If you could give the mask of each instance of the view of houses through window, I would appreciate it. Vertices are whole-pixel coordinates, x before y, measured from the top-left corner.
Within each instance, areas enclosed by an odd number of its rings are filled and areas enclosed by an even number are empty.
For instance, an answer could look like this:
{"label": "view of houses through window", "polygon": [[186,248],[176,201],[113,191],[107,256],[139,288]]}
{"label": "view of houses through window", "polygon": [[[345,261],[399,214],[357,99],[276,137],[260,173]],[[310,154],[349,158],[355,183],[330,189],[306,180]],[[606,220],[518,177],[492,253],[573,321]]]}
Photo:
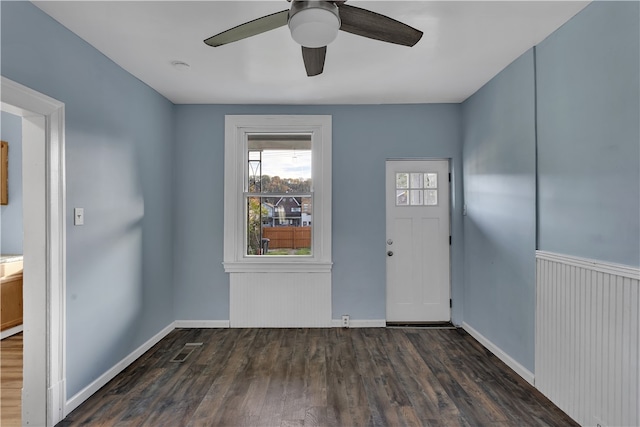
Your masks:
{"label": "view of houses through window", "polygon": [[245,194],[247,210],[246,226],[247,244],[247,255],[311,255],[313,212],[313,199],[311,175],[311,134],[249,134],[248,139],[248,156],[246,190]]}

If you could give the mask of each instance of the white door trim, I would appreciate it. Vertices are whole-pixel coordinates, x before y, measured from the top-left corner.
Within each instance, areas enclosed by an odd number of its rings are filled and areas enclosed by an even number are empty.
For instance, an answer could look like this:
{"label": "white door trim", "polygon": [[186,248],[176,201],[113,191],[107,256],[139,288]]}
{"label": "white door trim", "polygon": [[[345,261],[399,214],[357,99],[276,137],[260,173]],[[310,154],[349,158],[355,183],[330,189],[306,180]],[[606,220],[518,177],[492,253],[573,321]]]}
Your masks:
{"label": "white door trim", "polygon": [[[6,78],[1,77],[1,90],[2,110],[21,116],[23,124],[23,141],[29,139],[30,143],[23,144],[23,150],[27,150],[22,157],[25,164],[33,154],[35,162],[27,170],[42,169],[35,174],[40,178],[44,178],[45,185],[36,185],[30,196],[24,198],[24,229],[38,231],[25,233],[24,249],[34,248],[33,254],[25,256],[24,295],[24,342],[25,366],[29,366],[23,377],[22,408],[22,425],[42,425],[53,426],[64,418],[64,402],[66,398],[65,373],[65,265],[66,249],[65,202],[65,151],[64,147],[65,117],[63,103]],[[42,295],[42,283],[45,283],[45,295]]]}

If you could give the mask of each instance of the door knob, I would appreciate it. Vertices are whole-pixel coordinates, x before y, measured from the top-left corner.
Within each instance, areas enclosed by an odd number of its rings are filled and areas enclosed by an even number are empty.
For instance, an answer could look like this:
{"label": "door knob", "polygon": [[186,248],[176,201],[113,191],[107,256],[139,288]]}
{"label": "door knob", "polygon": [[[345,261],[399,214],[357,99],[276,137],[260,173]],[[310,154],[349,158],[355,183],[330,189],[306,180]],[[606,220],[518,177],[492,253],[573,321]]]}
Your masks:
{"label": "door knob", "polygon": [[389,256],[393,256],[393,252],[392,251],[388,251],[387,254]]}

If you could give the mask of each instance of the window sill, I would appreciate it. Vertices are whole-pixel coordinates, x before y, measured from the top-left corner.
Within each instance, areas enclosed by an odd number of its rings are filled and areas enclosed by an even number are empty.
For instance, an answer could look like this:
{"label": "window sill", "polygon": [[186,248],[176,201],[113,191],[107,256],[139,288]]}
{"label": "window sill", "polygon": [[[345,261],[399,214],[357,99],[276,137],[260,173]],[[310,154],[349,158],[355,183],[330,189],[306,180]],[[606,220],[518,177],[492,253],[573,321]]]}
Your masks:
{"label": "window sill", "polygon": [[261,262],[257,260],[248,261],[222,262],[226,273],[254,273],[258,272],[275,273],[298,272],[318,273],[331,272],[332,266],[332,262],[307,261],[295,262],[290,261],[266,260]]}

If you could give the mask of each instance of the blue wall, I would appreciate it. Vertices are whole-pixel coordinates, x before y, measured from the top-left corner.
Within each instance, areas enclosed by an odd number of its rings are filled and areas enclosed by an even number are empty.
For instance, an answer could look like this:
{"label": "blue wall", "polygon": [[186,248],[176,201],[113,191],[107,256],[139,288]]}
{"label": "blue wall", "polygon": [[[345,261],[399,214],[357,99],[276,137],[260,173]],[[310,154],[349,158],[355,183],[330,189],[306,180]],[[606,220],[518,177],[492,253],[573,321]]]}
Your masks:
{"label": "blue wall", "polygon": [[[176,132],[180,136],[176,149],[176,209],[174,234],[175,254],[175,290],[176,318],[180,320],[229,319],[229,280],[222,267],[223,240],[224,114],[327,114],[333,117],[333,272],[333,319],[348,312],[353,319],[385,319],[385,300],[385,158],[419,157],[451,158],[454,179],[453,216],[452,290],[454,301],[462,302],[462,234],[460,197],[461,189],[460,105],[317,106],[218,106],[184,105],[176,107]],[[461,321],[462,304],[455,303],[453,313],[454,321]]]}
{"label": "blue wall", "polygon": [[640,267],[640,98],[639,83],[640,51],[639,2],[594,2],[537,47],[537,59],[539,180],[539,249],[548,251]]}
{"label": "blue wall", "polygon": [[0,224],[1,228],[0,233],[1,238],[0,243],[0,253],[5,254],[22,254],[23,248],[23,231],[22,184],[22,118],[2,111],[0,120],[1,140],[8,142],[9,147],[8,172],[8,196],[9,204],[0,206]]}
{"label": "blue wall", "polygon": [[[67,391],[70,398],[174,320],[172,298],[172,196],[173,104],[126,72],[103,55],[28,2],[1,2],[2,75],[65,103],[66,130],[67,234],[66,340],[67,344]],[[72,218],[73,207],[85,208],[85,226],[73,227]]]}
{"label": "blue wall", "polygon": [[536,242],[535,177],[535,96],[533,51],[530,50],[510,65],[463,104],[463,126],[464,200],[467,206],[467,215],[464,220],[465,300],[464,321],[478,331],[529,370],[534,369],[535,317],[535,246]]}

